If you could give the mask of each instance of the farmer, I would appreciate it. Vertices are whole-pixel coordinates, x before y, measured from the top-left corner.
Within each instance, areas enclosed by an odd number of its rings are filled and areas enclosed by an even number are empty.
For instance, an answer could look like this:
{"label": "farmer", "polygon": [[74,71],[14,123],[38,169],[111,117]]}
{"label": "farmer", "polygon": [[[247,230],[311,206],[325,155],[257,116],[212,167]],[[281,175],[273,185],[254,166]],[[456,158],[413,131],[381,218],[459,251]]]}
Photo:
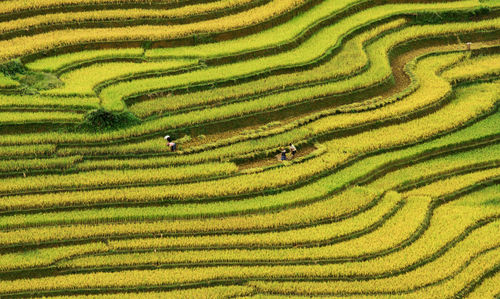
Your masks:
{"label": "farmer", "polygon": [[168,146],[173,153],[176,149],[176,143],[173,142],[171,137],[168,135],[167,134],[164,138],[166,141]]}
{"label": "farmer", "polygon": [[281,161],[287,160],[286,154],[286,150],[285,148],[281,148]]}
{"label": "farmer", "polygon": [[174,152],[176,149],[176,143],[172,142],[169,142],[168,146],[169,146],[172,152]]}
{"label": "farmer", "polygon": [[291,152],[292,156],[292,158],[294,157],[297,151],[296,147],[291,143],[289,143],[289,148]]}

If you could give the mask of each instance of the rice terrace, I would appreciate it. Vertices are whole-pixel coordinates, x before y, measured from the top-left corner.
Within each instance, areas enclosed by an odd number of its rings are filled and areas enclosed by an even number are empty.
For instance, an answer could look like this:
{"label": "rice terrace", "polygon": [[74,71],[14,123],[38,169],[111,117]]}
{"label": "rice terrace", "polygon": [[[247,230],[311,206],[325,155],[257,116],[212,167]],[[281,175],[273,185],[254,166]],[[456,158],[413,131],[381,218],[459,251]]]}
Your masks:
{"label": "rice terrace", "polygon": [[500,298],[500,0],[7,0],[0,1],[0,298],[342,298]]}

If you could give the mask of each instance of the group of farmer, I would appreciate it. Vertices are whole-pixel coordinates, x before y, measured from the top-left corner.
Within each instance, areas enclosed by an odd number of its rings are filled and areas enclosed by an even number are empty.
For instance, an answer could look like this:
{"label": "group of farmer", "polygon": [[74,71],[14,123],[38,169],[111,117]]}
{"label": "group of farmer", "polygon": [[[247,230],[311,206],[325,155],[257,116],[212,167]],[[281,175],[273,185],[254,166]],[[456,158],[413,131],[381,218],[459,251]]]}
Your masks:
{"label": "group of farmer", "polygon": [[[297,152],[297,150],[295,146],[291,143],[289,143],[289,148],[291,155],[292,160],[295,156]],[[281,148],[280,151],[281,153],[280,160],[283,161],[287,160],[287,152],[285,148]]]}
{"label": "group of farmer", "polygon": [[[167,145],[172,152],[176,151],[177,147],[176,143],[172,140],[171,136],[167,135],[164,138],[167,143]],[[295,156],[297,152],[297,150],[295,146],[291,143],[289,143],[289,147],[288,145],[291,155],[292,160]],[[283,161],[287,160],[287,151],[285,148],[281,148],[280,151],[280,160]]]}

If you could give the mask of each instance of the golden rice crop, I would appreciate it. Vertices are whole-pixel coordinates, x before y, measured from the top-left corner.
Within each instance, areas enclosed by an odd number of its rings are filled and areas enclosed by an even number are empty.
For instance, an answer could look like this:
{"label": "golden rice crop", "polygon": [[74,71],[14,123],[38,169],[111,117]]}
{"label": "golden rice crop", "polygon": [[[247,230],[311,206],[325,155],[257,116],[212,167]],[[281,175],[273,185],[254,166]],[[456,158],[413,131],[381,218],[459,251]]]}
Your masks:
{"label": "golden rice crop", "polygon": [[500,293],[500,273],[498,272],[491,277],[487,278],[475,289],[469,294],[468,293],[468,298],[475,299],[490,298],[494,298],[494,296]]}
{"label": "golden rice crop", "polygon": [[[151,252],[142,254],[117,255],[98,257],[90,257],[78,258],[71,261],[60,263],[60,267],[96,267],[108,265],[114,266],[131,264],[170,263],[188,263],[234,261],[241,262],[264,261],[282,261],[327,259],[368,254],[389,249],[409,238],[422,223],[429,200],[412,200],[406,205],[394,216],[372,233],[366,234],[359,238],[350,239],[348,234],[346,241],[335,244],[310,248],[292,248],[286,249],[272,248],[255,250],[259,245],[272,246],[274,242],[267,243],[258,235],[253,243],[248,244],[249,249],[221,250],[212,251],[199,250],[192,252]],[[331,233],[335,230],[319,226],[311,230],[295,230],[294,234],[311,237],[311,240],[298,240],[285,232],[273,233],[275,238],[285,240],[291,244],[296,246],[312,244],[322,239],[327,240],[339,237]],[[220,242],[211,245],[200,243],[194,243],[195,247],[223,246],[228,242],[224,239],[238,237],[220,235]],[[159,244],[150,248],[162,248],[167,246],[178,246],[175,241],[171,245],[166,239],[163,247]],[[329,225],[330,227],[343,226],[342,222]],[[179,245],[189,247],[194,245]]]}
{"label": "golden rice crop", "polygon": [[433,176],[446,173],[458,169],[465,169],[475,164],[481,164],[489,161],[492,164],[499,160],[495,156],[500,150],[500,145],[491,145],[478,149],[460,153],[456,153],[421,163],[415,164],[410,167],[402,168],[395,171],[391,172],[371,183],[368,186],[375,189],[382,188],[387,191],[407,182],[417,181],[421,178],[428,176]]}
{"label": "golden rice crop", "polygon": [[178,60],[167,60],[137,63],[133,62],[122,62],[95,64],[88,67],[79,68],[73,71],[67,72],[59,77],[65,84],[61,87],[43,92],[43,94],[50,95],[69,95],[73,94],[86,95],[95,95],[94,88],[99,84],[111,80],[122,79],[140,74],[156,72],[160,72],[187,67],[197,64],[195,60],[180,59]]}
{"label": "golden rice crop", "polygon": [[[63,7],[66,5],[89,5],[93,4],[97,5],[104,4],[134,3],[145,3],[141,0],[20,0],[7,0],[2,2],[0,13],[4,14],[18,11],[36,9],[34,10],[41,9],[51,7]],[[173,0],[151,0],[147,3],[174,3],[179,1]]]}
{"label": "golden rice crop", "polygon": [[[470,199],[464,198],[437,208],[433,215],[430,228],[425,231],[424,235],[402,251],[397,251],[393,254],[369,261],[359,261],[338,267],[339,272],[343,267],[347,271],[353,271],[365,273],[378,273],[386,271],[393,271],[399,268],[403,268],[433,253],[454,239],[479,220],[498,214],[498,210],[488,210],[481,207],[481,203],[474,197]],[[294,255],[304,251],[317,252],[317,254],[342,256],[341,252],[327,250],[328,246],[314,249],[303,249],[271,250],[252,250],[256,254],[262,251],[273,256],[279,252],[290,253],[289,259],[295,259],[301,257]],[[466,239],[470,246],[474,246],[476,240],[483,238],[498,228],[498,221],[493,225],[473,231],[472,240]],[[114,249],[137,248],[160,248],[165,245],[158,242],[136,247],[127,247],[134,244],[134,241],[115,241],[110,244]],[[419,212],[413,210],[413,215],[424,215],[427,209],[426,205],[421,202],[424,198],[414,198],[410,201],[424,209]],[[208,259],[233,252],[238,255],[246,250],[227,251],[213,252],[202,259]],[[377,243],[366,242],[364,246],[350,248],[360,251],[370,248]],[[96,261],[101,259],[92,257],[74,260],[83,262]],[[257,255],[248,254],[240,257],[242,259],[258,259]],[[103,258],[103,263],[109,263],[115,259],[120,263],[118,257],[107,259]],[[178,254],[170,252],[170,256],[183,256],[182,252]],[[343,248],[344,244],[339,243],[333,247]],[[140,259],[142,255],[137,255],[130,258]],[[157,258],[163,258],[161,253],[156,253]],[[196,252],[192,252],[189,256],[196,257]],[[416,226],[422,220],[415,220]],[[382,238],[391,238],[390,234]],[[348,242],[359,242],[354,239]],[[348,253],[349,257],[355,253]],[[400,222],[398,226],[404,226]],[[408,227],[408,232],[412,231]],[[63,264],[73,264],[69,262]],[[288,257],[284,254],[283,258]],[[150,255],[146,254],[144,258]]]}
{"label": "golden rice crop", "polygon": [[52,154],[56,151],[56,145],[46,144],[44,145],[34,145],[12,146],[0,146],[0,156],[4,157],[21,156],[42,156]]}
{"label": "golden rice crop", "polygon": [[19,82],[7,76],[6,76],[2,73],[0,73],[0,88],[9,88],[16,87],[20,85]]}
{"label": "golden rice crop", "polygon": [[380,34],[403,25],[407,23],[406,19],[398,19],[374,27],[374,28],[355,36],[352,40],[348,40],[343,43],[341,51],[329,61],[311,70],[289,74],[277,75],[246,83],[239,84],[235,86],[223,87],[204,91],[194,92],[187,94],[176,95],[140,102],[129,107],[129,110],[141,117],[149,116],[153,114],[160,114],[166,111],[173,111],[187,107],[219,102],[227,99],[247,97],[261,92],[275,89],[279,89],[299,84],[349,75],[356,72],[368,64],[369,58],[364,49],[364,44],[368,41],[375,38]]}
{"label": "golden rice crop", "polygon": [[464,61],[458,65],[454,68],[445,71],[442,75],[446,80],[453,82],[457,82],[467,80],[471,78],[479,77],[485,75],[496,76],[500,74],[500,54],[495,54],[493,55],[488,55],[476,57],[472,57]]}
{"label": "golden rice crop", "polygon": [[0,254],[0,270],[6,271],[10,270],[48,266],[62,259],[69,258],[75,256],[102,252],[106,252],[109,248],[103,243],[93,242],[95,243],[89,243],[82,245],[78,245],[62,247],[58,247],[47,249],[41,249],[31,253],[28,259],[25,254],[13,253]]}
{"label": "golden rice crop", "polygon": [[[212,57],[233,55],[239,53],[253,50],[269,48],[279,44],[293,40],[304,31],[309,28],[320,20],[327,18],[353,5],[358,0],[326,0],[290,21],[267,30],[238,39],[219,42],[212,44],[203,44],[192,47],[181,47],[161,49],[152,49],[146,52],[146,57],[159,57],[166,56],[175,57],[181,56]],[[477,1],[458,1],[454,2],[412,3],[403,3],[384,5],[364,10],[363,12],[366,16],[365,25],[368,20],[375,20],[370,17],[386,12],[393,12],[397,14],[414,13],[418,11],[427,12],[431,11],[436,12],[440,12],[448,10],[465,10],[477,8],[481,4]]]}
{"label": "golden rice crop", "polygon": [[125,48],[123,49],[112,49],[90,50],[64,54],[41,58],[26,64],[26,67],[32,70],[41,71],[54,72],[69,66],[84,62],[92,61],[115,58],[140,58],[145,50],[141,48]]}
{"label": "golden rice crop", "polygon": [[0,61],[4,61],[12,58],[42,50],[56,47],[64,45],[69,45],[87,42],[99,41],[126,40],[143,40],[176,38],[186,36],[197,33],[208,32],[206,33],[228,30],[261,22],[291,10],[304,3],[307,0],[281,0],[279,1],[272,1],[264,5],[237,14],[191,24],[176,25],[168,26],[159,26],[147,25],[119,28],[76,29],[70,30],[60,30],[44,33],[29,37],[18,37],[8,40],[0,41]]}
{"label": "golden rice crop", "polygon": [[[279,195],[272,195],[238,202],[236,207],[233,202],[226,202],[222,204],[196,204],[172,206],[168,208],[127,208],[123,209],[119,208],[72,212],[39,214],[26,216],[21,219],[14,217],[3,217],[0,222],[0,226],[16,227],[25,225],[36,226],[47,223],[88,223],[93,223],[102,218],[108,221],[112,219],[154,219],[160,217],[171,217],[175,215],[193,215],[194,210],[199,210],[203,214],[217,214],[239,210],[241,211],[258,208],[272,207],[291,202],[285,198],[293,198],[297,202],[302,194],[308,194],[307,198],[313,198],[328,190],[310,189],[315,185],[330,185],[328,179],[319,181],[304,188],[300,188],[290,192],[285,192]],[[495,156],[498,145],[492,145],[486,147],[457,154],[451,154],[432,160],[422,162],[400,170],[393,171],[370,184],[370,188],[375,188],[381,191],[388,190],[409,182],[413,182],[421,180],[428,176],[433,176],[462,169],[479,164],[490,163],[496,161]],[[342,182],[342,172],[356,172],[359,177],[368,171],[387,165],[391,165],[387,159],[384,165],[384,158],[387,154],[368,158],[357,164],[364,164],[364,168],[354,166],[330,176],[341,186]],[[33,196],[20,197],[28,203]],[[345,180],[347,182],[356,176],[349,175]],[[118,164],[118,168],[131,166],[126,164]],[[60,197],[53,194],[41,196],[48,197]],[[397,159],[395,154],[391,152],[392,160]],[[31,160],[19,160],[25,163],[31,162]],[[133,168],[144,166],[139,164]],[[108,162],[115,162],[119,160],[111,160]],[[45,159],[40,162],[47,163]],[[353,203],[352,197],[349,202]],[[411,149],[415,151],[416,147]]]}
{"label": "golden rice crop", "polygon": [[[497,296],[500,259],[500,222],[498,136],[500,85],[494,34],[500,29],[500,20],[485,7],[497,11],[500,5],[477,0],[418,3],[394,1],[373,3],[363,0],[275,0],[252,3],[248,0],[152,0],[146,3],[135,0],[7,0],[0,4],[0,31],[8,34],[0,42],[0,62],[36,52],[38,58],[22,70],[17,63],[0,64],[0,86],[13,78],[20,81],[17,89],[0,90],[0,123],[6,124],[0,137],[0,297],[33,296],[136,298],[266,297],[331,296],[434,298],[471,296],[477,298]],[[129,112],[125,106],[136,101],[149,100],[132,106],[146,116],[140,124],[102,133],[81,132],[77,126],[67,124],[54,131],[51,126],[35,127],[34,122],[79,121],[86,111],[101,107]],[[156,21],[195,16],[248,4],[251,9],[223,17],[169,26]],[[276,149],[293,142],[299,148],[299,158],[281,163],[271,157]],[[54,72],[66,85],[47,90],[30,81],[43,76],[42,72]],[[128,42],[136,48],[92,50],[88,42]],[[81,51],[53,56],[51,49],[67,45],[81,47]],[[173,135],[180,150],[170,153],[161,135]],[[193,45],[155,48],[179,37]],[[76,27],[82,21],[85,28],[44,32],[68,23]],[[305,5],[300,14],[289,13],[291,20],[272,19]],[[472,52],[465,49],[465,38],[474,40]],[[27,36],[10,37],[19,30],[27,30]],[[155,92],[168,95],[157,101]],[[247,32],[255,24],[258,32]],[[20,57],[19,63],[34,58]],[[25,129],[20,122],[32,122]]]}
{"label": "golden rice crop", "polygon": [[34,176],[26,178],[11,178],[3,179],[0,191],[2,193],[42,190],[74,188],[88,188],[119,185],[124,184],[131,184],[146,183],[150,184],[168,181],[180,181],[190,179],[231,174],[237,172],[237,166],[233,163],[211,163],[207,164],[190,165],[179,167],[165,167],[149,169],[135,170],[104,170],[62,175],[56,175]]}
{"label": "golden rice crop", "polygon": [[[22,143],[28,140],[32,143],[46,142],[50,141],[57,142],[73,142],[105,140],[120,138],[124,136],[136,136],[165,129],[172,126],[173,118],[163,118],[145,123],[127,130],[122,130],[115,132],[96,135],[80,134],[25,134],[22,136],[6,136],[2,143]],[[459,23],[454,26],[448,26],[440,25],[437,27],[421,26],[410,31],[406,31],[405,40],[413,38],[419,34],[423,36],[430,34],[444,34],[454,32],[453,30],[483,30],[491,26],[495,27],[496,19],[469,24],[465,24]],[[374,74],[367,76],[370,78],[368,81],[362,76],[353,82],[342,82],[340,86],[333,85],[338,92],[345,92],[345,86],[351,86],[348,90],[352,90],[352,84],[363,87],[374,82],[370,79],[373,75],[382,71],[374,69]],[[197,114],[190,114],[182,115],[181,119],[183,118],[189,122],[193,122],[193,117],[202,117],[203,120],[207,118],[206,112]],[[390,74],[390,69],[385,60],[379,58],[374,61],[383,61],[382,73]],[[227,118],[227,113],[235,114],[232,108],[225,108],[223,116]],[[307,94],[307,98],[310,97],[312,91],[309,88],[301,92]],[[397,43],[402,42],[398,39],[397,35],[388,40]],[[284,102],[282,98],[272,100],[282,106]],[[270,105],[260,104],[256,106],[262,110]],[[321,87],[320,94],[323,94],[324,87]],[[379,53],[379,49],[374,49],[374,53]],[[248,105],[243,105],[246,110]],[[207,114],[212,118],[214,117]]]}
{"label": "golden rice crop", "polygon": [[[123,20],[155,18],[176,18],[189,16],[211,12],[228,8],[240,6],[250,2],[252,0],[220,0],[220,1],[198,4],[169,9],[120,9],[74,12],[63,12],[41,15],[32,17],[22,18],[0,23],[0,33],[18,30],[26,30],[27,28],[48,25],[66,23],[76,23],[92,21],[93,22],[115,20]],[[6,4],[2,3],[2,8],[5,9]],[[82,4],[77,2],[76,4]]]}
{"label": "golden rice crop", "polygon": [[[306,295],[307,294],[318,294],[363,293],[371,293],[376,292],[384,294],[390,294],[406,292],[405,298],[435,298],[452,297],[457,292],[491,269],[495,268],[496,263],[500,262],[500,249],[496,248],[498,243],[491,242],[491,238],[483,234],[483,240],[477,240],[481,243],[469,245],[469,248],[452,248],[445,256],[431,263],[397,277],[364,281],[309,282],[256,282],[249,284],[264,292],[290,293]],[[448,278],[443,284],[432,284],[433,282]],[[458,276],[453,276],[455,271],[459,272]],[[465,270],[460,271],[463,263]],[[456,252],[459,249],[463,251]]]}
{"label": "golden rice crop", "polygon": [[[253,295],[253,288],[242,285],[231,285],[227,286],[204,287],[189,289],[158,292],[125,293],[103,294],[99,294],[99,299],[127,299],[138,298],[138,297],[147,299],[160,298],[175,298],[179,299],[188,298],[227,298],[239,296],[248,296]],[[54,296],[53,299],[66,299],[73,298],[76,296]],[[95,298],[97,295],[81,295],[77,298]]]}
{"label": "golden rice crop", "polygon": [[[335,198],[329,201],[314,205],[308,209],[296,208],[269,215],[260,215],[234,216],[223,218],[162,221],[135,223],[88,225],[79,225],[64,227],[52,227],[30,228],[22,231],[0,232],[0,244],[14,244],[18,242],[38,242],[57,239],[62,240],[69,238],[96,235],[106,236],[114,234],[145,233],[162,233],[190,231],[197,232],[248,230],[256,230],[270,228],[285,224],[293,225],[303,223],[308,223],[327,218],[331,215],[341,215],[350,211],[354,211],[360,206],[352,207],[344,207],[338,211],[324,211],[325,207],[334,202],[339,202],[339,199],[362,195],[371,199],[375,196],[369,190],[358,192],[354,190],[345,194],[339,198]],[[398,197],[391,196],[386,203],[372,210],[359,218],[367,217],[366,221],[358,224],[350,222],[345,231],[360,229],[367,223],[374,223],[393,206]],[[297,218],[288,218],[293,215]],[[59,233],[54,234],[55,230]],[[156,242],[153,238],[152,242]]]}
{"label": "golden rice crop", "polygon": [[[332,265],[322,265],[302,266],[249,266],[190,268],[147,270],[134,270],[108,273],[74,274],[63,275],[59,276],[0,282],[0,292],[7,294],[12,292],[86,288],[109,287],[174,285],[183,282],[193,282],[220,279],[224,279],[261,277],[270,278],[297,276],[304,277],[331,277],[336,275]],[[497,233],[496,238],[484,238],[484,235],[474,243],[463,242],[463,246],[457,246],[453,248],[443,256],[428,264],[400,276],[366,281],[341,281],[317,284],[326,288],[348,291],[378,290],[390,292],[392,290],[403,290],[431,282],[451,274],[475,255],[486,249],[493,247],[499,242]],[[467,281],[479,276],[487,270],[493,268],[500,260],[500,249],[495,249],[487,252],[471,262],[464,271]],[[282,283],[269,283],[267,284],[283,288],[293,283]],[[264,287],[266,283],[254,283],[253,286]],[[427,270],[425,275],[418,274],[424,271]],[[494,228],[498,230],[498,223]],[[457,289],[451,287],[451,291]]]}
{"label": "golden rice crop", "polygon": [[[213,197],[266,189],[285,185],[302,180],[314,174],[336,166],[357,154],[386,147],[420,140],[453,128],[486,111],[494,105],[499,91],[497,83],[484,83],[464,88],[457,91],[457,99],[442,109],[430,115],[402,124],[385,127],[378,130],[362,133],[354,136],[337,139],[324,144],[330,149],[323,155],[300,164],[294,164],[287,167],[274,169],[260,173],[244,175],[215,181],[176,185],[167,187],[114,189],[106,190],[105,194],[94,192],[83,197],[78,193],[70,193],[59,199],[44,197],[31,201],[30,205],[46,205],[51,203],[66,204],[89,203],[102,201],[104,197],[109,201],[151,200],[168,197],[179,198]],[[7,205],[13,205],[20,198],[13,198],[2,202]],[[21,204],[25,205],[27,201],[21,201],[15,205]]]}
{"label": "golden rice crop", "polygon": [[53,158],[42,158],[26,159],[6,160],[1,162],[0,167],[0,172],[14,172],[23,171],[28,172],[34,170],[57,169],[67,169],[73,166],[78,162],[82,161],[83,156],[69,156],[71,157]]}
{"label": "golden rice crop", "polygon": [[[69,110],[74,109],[83,109],[85,110],[99,107],[100,100],[96,97],[55,97],[36,95],[14,95],[1,95],[0,107],[8,109],[13,108],[14,109],[20,107],[27,108],[31,107],[44,108],[61,108]],[[6,134],[2,139],[9,137]]]}
{"label": "golden rice crop", "polygon": [[433,183],[420,188],[414,189],[405,193],[404,192],[404,196],[414,196],[418,195],[429,196],[434,196],[438,197],[444,195],[457,191],[468,186],[472,183],[479,183],[490,178],[498,177],[500,174],[500,169],[499,167],[481,171],[479,171],[459,176],[455,176],[451,178]]}
{"label": "golden rice crop", "polygon": [[16,123],[23,124],[21,123],[40,122],[77,122],[82,120],[84,114],[80,114],[68,112],[0,112],[0,124],[5,123]]}

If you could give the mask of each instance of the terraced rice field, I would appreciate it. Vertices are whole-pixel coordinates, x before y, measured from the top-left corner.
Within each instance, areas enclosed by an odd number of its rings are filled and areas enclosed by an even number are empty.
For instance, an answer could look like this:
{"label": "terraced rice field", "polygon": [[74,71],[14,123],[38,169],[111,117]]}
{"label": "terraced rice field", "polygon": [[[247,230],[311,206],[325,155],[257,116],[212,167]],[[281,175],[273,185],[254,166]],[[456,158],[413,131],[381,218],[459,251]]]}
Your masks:
{"label": "terraced rice field", "polygon": [[[301,298],[305,297],[406,298],[500,298],[500,2],[495,0],[416,1],[402,0],[4,0],[0,6],[0,297],[205,298]],[[170,151],[163,136],[172,135],[178,150]],[[287,161],[278,160],[282,147],[287,150]],[[289,143],[299,148],[296,157],[290,155]]]}

